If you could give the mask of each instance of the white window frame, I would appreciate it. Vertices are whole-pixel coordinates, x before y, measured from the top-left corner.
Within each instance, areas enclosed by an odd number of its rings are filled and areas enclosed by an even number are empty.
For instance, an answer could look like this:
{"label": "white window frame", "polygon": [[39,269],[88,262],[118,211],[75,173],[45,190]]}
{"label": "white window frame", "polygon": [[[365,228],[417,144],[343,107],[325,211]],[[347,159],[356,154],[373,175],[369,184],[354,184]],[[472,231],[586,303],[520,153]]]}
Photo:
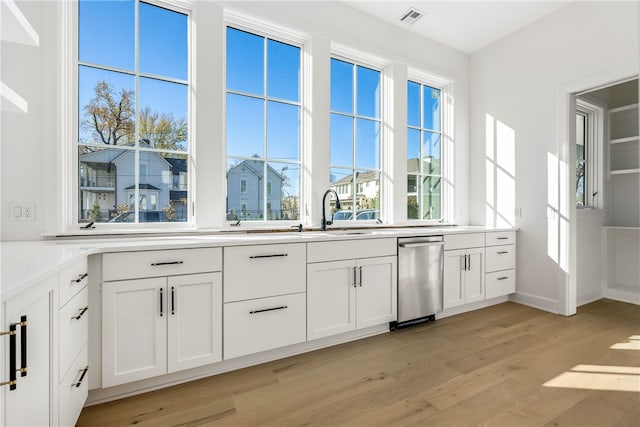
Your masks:
{"label": "white window frame", "polygon": [[[375,70],[380,72],[380,135],[379,156],[380,160],[379,195],[379,220],[355,220],[356,214],[355,206],[353,219],[345,220],[336,220],[335,223],[341,226],[357,226],[368,225],[387,221],[393,209],[391,193],[393,186],[389,172],[392,168],[393,157],[391,117],[393,109],[392,90],[391,62],[380,57],[363,52],[332,41],[329,54],[329,61],[334,58],[338,60]],[[354,182],[346,186],[352,185],[352,197],[356,198],[357,188]],[[330,175],[332,166],[329,161],[326,173]],[[360,117],[354,113],[348,114],[339,113],[347,116]],[[329,91],[331,89],[329,75]]]}
{"label": "white window frame", "polygon": [[[438,89],[441,91],[441,174],[441,219],[409,219],[408,215],[404,219],[414,225],[429,225],[454,222],[454,202],[453,185],[455,169],[454,160],[454,104],[453,100],[454,84],[450,79],[422,71],[416,68],[407,68],[407,80],[404,85],[405,91],[407,90],[408,82],[411,81]],[[408,194],[407,182],[408,171],[404,170],[405,202]],[[405,133],[409,127],[407,121],[404,129]],[[421,175],[417,175],[419,180]]]}
{"label": "white window frame", "polygon": [[[60,133],[61,148],[59,152],[62,173],[59,181],[61,214],[55,227],[59,232],[77,234],[85,224],[79,222],[79,172],[78,151],[79,107],[78,102],[79,66],[85,64],[79,60],[79,1],[63,2],[61,7],[63,48],[64,56],[62,60],[61,73],[63,77],[61,85],[61,108],[63,112]],[[195,126],[195,119],[191,89],[193,85],[193,63],[194,53],[193,32],[195,27],[193,19],[192,2],[185,0],[137,0],[148,4],[177,12],[187,16],[187,77],[186,82],[188,86],[187,111],[188,142],[187,157],[189,166],[186,179],[191,183],[187,198],[187,206],[193,206],[194,202],[192,198],[196,187],[194,166],[195,150],[195,141],[193,137]],[[92,228],[114,231],[120,229],[125,232],[135,232],[150,229],[176,230],[193,229],[195,225],[195,219],[191,209],[188,209],[187,222],[141,223],[95,223]],[[108,70],[121,71],[112,67],[96,65],[101,69]],[[137,163],[140,152],[145,148],[136,148],[135,158]],[[139,182],[139,168],[135,167],[136,181]],[[177,151],[173,154],[185,155],[184,151]],[[148,75],[135,70],[135,75]],[[178,80],[169,78],[161,78],[165,81]],[[135,34],[139,33],[137,22]],[[105,148],[97,144],[95,148]],[[162,150],[171,154],[170,150]],[[136,111],[136,123],[138,119]]]}
{"label": "white window frame", "polygon": [[[243,31],[300,48],[301,59],[300,66],[300,129],[299,166],[300,170],[299,181],[299,220],[271,220],[267,218],[266,203],[267,203],[266,182],[263,189],[265,195],[262,209],[265,214],[263,220],[242,222],[243,227],[252,228],[262,228],[285,227],[297,224],[309,224],[312,216],[303,207],[307,205],[311,195],[311,178],[308,173],[311,163],[311,93],[312,89],[311,66],[311,39],[308,35],[243,13],[232,9],[225,9],[224,13],[223,34],[224,32],[222,60],[226,65],[226,40],[227,26]],[[223,126],[226,126],[226,94],[228,93],[226,85],[226,66],[224,66],[223,79],[223,109],[224,113]],[[226,139],[223,139],[223,149],[222,164],[225,171],[227,167]],[[236,226],[237,221],[226,220],[225,227]],[[225,201],[228,197],[227,191],[228,187],[226,179],[224,183]],[[268,164],[268,159],[263,160]],[[226,135],[226,128],[223,134]]]}
{"label": "white window frame", "polygon": [[584,202],[584,206],[576,206],[577,209],[600,209],[603,207],[604,169],[603,149],[604,145],[604,109],[597,105],[586,101],[582,99],[576,98],[576,109],[575,114],[580,113],[586,116],[586,121],[585,144],[587,145],[585,153],[586,157],[585,189]]}

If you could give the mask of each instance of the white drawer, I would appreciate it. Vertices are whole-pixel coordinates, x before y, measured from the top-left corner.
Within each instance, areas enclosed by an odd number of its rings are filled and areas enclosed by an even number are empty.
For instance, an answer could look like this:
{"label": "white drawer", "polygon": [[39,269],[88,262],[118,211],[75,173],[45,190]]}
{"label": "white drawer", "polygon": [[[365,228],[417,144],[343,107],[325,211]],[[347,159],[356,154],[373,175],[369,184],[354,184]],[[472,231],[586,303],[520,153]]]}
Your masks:
{"label": "white drawer", "polygon": [[85,258],[78,261],[59,272],[59,308],[66,304],[69,300],[88,284],[88,266],[87,259]]}
{"label": "white drawer", "polygon": [[486,274],[485,281],[486,290],[485,291],[486,300],[487,299],[510,294],[515,292],[516,288],[515,283],[515,269],[510,269]]}
{"label": "white drawer", "polygon": [[470,248],[481,247],[485,247],[485,233],[469,233],[467,234],[446,234],[444,237],[445,247],[444,245],[444,250],[452,250]]}
{"label": "white drawer", "polygon": [[516,244],[516,231],[502,231],[500,232],[486,232],[486,246],[493,246],[511,244]]}
{"label": "white drawer", "polygon": [[64,376],[72,362],[77,356],[81,349],[87,344],[88,336],[88,289],[86,286],[82,291],[69,301],[59,312],[59,379]]}
{"label": "white drawer", "polygon": [[506,245],[502,246],[497,246],[487,247],[485,251],[486,259],[485,271],[490,272],[515,268],[516,267],[515,263],[516,247],[515,245]]}
{"label": "white drawer", "polygon": [[264,297],[302,292],[306,291],[306,244],[302,243],[290,244],[260,245],[249,246],[231,247],[224,248],[224,302],[238,301]]}
{"label": "white drawer", "polygon": [[288,295],[224,304],[224,360],[306,341],[306,293]]}
{"label": "white drawer", "polygon": [[75,426],[79,416],[88,396],[88,362],[87,347],[84,346],[77,358],[73,362],[71,367],[59,385],[59,421],[58,425],[64,427]]}
{"label": "white drawer", "polygon": [[193,249],[158,250],[133,252],[108,253],[103,255],[103,280],[108,281],[178,275],[220,271],[222,264],[222,248],[198,248]]}
{"label": "white drawer", "polygon": [[307,251],[307,262],[312,263],[339,260],[367,258],[387,256],[395,256],[397,253],[397,239],[393,238],[384,238],[380,239],[369,239],[338,241],[320,242],[313,242],[308,244]]}

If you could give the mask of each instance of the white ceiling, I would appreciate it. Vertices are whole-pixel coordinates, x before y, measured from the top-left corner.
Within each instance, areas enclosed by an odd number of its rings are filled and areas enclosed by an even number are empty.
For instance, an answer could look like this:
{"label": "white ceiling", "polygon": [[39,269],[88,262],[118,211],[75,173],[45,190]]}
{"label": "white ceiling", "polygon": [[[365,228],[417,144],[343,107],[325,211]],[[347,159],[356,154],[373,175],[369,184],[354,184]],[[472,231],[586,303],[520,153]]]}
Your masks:
{"label": "white ceiling", "polygon": [[[531,1],[517,0],[487,1],[460,1],[456,0],[442,1],[362,1],[347,1],[343,2],[360,11],[392,23],[402,28],[467,53],[472,53],[528,25],[570,2],[571,0]],[[425,15],[411,26],[398,20],[411,6]]]}

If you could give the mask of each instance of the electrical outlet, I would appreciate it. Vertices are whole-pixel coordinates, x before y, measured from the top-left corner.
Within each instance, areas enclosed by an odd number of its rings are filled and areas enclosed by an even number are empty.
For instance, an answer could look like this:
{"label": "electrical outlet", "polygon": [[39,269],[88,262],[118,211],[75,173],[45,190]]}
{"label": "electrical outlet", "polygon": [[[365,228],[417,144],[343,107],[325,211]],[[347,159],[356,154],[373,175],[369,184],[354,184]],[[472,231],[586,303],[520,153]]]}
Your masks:
{"label": "electrical outlet", "polygon": [[34,202],[15,202],[10,205],[10,220],[13,221],[27,222],[28,221],[35,221],[35,214],[36,214]]}

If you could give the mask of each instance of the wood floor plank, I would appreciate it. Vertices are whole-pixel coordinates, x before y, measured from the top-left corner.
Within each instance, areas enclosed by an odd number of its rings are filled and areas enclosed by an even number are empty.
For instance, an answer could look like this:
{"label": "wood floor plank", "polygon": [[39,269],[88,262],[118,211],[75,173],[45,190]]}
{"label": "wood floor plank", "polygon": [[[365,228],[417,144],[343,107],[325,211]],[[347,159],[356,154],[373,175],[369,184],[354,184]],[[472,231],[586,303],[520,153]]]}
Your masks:
{"label": "wood floor plank", "polygon": [[632,349],[640,332],[640,307],[610,300],[602,300],[580,307],[576,316],[562,317],[512,303],[506,303],[413,327],[264,364],[84,409],[78,423],[80,427],[136,425],[161,426],[458,426],[480,425],[493,426],[640,426],[640,393],[556,385],[553,380],[564,374],[587,370],[640,368],[640,351]]}

